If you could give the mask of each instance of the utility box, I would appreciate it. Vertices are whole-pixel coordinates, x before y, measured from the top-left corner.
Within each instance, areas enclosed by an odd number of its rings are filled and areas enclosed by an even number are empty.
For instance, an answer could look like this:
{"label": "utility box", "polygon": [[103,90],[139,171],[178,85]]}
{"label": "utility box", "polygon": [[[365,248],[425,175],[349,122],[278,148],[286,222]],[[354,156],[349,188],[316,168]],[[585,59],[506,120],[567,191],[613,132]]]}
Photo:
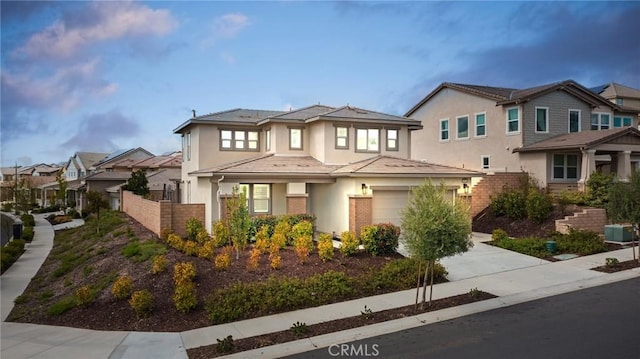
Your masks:
{"label": "utility box", "polygon": [[13,223],[13,239],[20,239],[22,238],[23,224],[21,220],[18,220]]}
{"label": "utility box", "polygon": [[604,230],[605,240],[609,241],[618,242],[630,242],[635,239],[635,234],[631,225],[620,225],[616,224],[614,225],[605,225]]}

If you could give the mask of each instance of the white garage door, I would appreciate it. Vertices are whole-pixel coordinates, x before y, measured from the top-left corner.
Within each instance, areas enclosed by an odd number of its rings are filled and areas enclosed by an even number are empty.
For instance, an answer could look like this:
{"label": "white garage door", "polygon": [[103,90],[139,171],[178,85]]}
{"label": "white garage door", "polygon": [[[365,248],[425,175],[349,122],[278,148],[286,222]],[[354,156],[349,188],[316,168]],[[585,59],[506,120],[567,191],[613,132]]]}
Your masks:
{"label": "white garage door", "polygon": [[[373,199],[372,220],[373,224],[382,223],[392,223],[398,226],[401,226],[402,210],[408,205],[409,191],[405,190],[374,190],[373,195]],[[447,190],[447,198],[454,200],[455,191]]]}

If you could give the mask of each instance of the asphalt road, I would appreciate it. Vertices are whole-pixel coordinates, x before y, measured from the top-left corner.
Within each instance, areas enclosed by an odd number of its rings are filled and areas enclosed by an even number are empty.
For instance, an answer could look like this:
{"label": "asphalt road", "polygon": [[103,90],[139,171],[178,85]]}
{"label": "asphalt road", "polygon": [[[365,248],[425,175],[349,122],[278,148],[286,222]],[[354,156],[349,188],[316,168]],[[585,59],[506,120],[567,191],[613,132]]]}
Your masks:
{"label": "asphalt road", "polygon": [[603,286],[596,287],[468,316],[434,324],[354,342],[342,347],[337,345],[289,357],[294,358],[444,358],[449,359],[466,358],[506,358],[529,359],[578,358],[582,359],[597,358],[640,359],[640,279],[636,278]]}

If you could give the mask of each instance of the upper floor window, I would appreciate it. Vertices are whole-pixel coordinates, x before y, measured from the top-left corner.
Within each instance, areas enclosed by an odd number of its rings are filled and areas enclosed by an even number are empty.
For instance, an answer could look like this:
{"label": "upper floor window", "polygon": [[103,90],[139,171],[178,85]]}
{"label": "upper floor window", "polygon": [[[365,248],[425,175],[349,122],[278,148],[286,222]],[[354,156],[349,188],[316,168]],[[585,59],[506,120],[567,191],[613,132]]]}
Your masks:
{"label": "upper floor window", "polygon": [[335,148],[338,149],[348,149],[349,147],[348,134],[348,127],[339,126],[335,126]]}
{"label": "upper floor window", "polygon": [[440,140],[443,141],[448,141],[449,139],[449,120],[447,119],[444,119],[440,120]]}
{"label": "upper floor window", "polygon": [[623,104],[623,100],[622,98],[618,98],[616,99],[616,103],[618,106],[622,106]]}
{"label": "upper floor window", "polygon": [[615,118],[614,116],[613,127],[616,128],[628,126],[631,126],[632,121],[631,117],[622,117],[616,116]]}
{"label": "upper floor window", "polygon": [[482,137],[486,136],[486,114],[484,113],[480,113],[475,115],[475,136],[478,137]]}
{"label": "upper floor window", "polygon": [[391,151],[398,151],[398,135],[399,131],[396,129],[387,129],[386,131],[387,139],[386,150]]}
{"label": "upper floor window", "polygon": [[183,161],[187,161],[190,160],[191,138],[191,134],[192,133],[188,132],[187,133],[182,135],[182,151]]}
{"label": "upper floor window", "polygon": [[579,110],[569,110],[568,125],[568,127],[569,133],[578,132],[580,132],[581,128],[581,111]]}
{"label": "upper floor window", "polygon": [[271,149],[271,130],[269,129],[265,131],[265,151],[270,151]]}
{"label": "upper floor window", "polygon": [[356,129],[356,152],[380,152],[379,143],[379,129]]}
{"label": "upper floor window", "polygon": [[519,123],[519,109],[517,108],[509,108],[511,109],[507,109],[507,133],[515,133],[520,132]]}
{"label": "upper floor window", "polygon": [[606,113],[592,113],[591,116],[591,130],[600,130],[609,129],[610,127],[610,114]]}
{"label": "upper floor window", "polygon": [[578,156],[574,154],[553,154],[553,179],[578,179]]}
{"label": "upper floor window", "polygon": [[545,107],[536,107],[535,124],[535,132],[540,133],[548,133],[549,121],[548,115],[549,109]]}
{"label": "upper floor window", "polygon": [[300,128],[289,128],[289,148],[292,150],[302,150],[303,148],[302,129]]}
{"label": "upper floor window", "polygon": [[459,139],[465,139],[469,137],[469,125],[468,116],[462,116],[456,118],[457,122],[457,134],[456,138]]}
{"label": "upper floor window", "polygon": [[235,130],[221,130],[220,138],[221,136],[220,146],[222,150],[251,151],[259,151],[259,136],[257,131]]}
{"label": "upper floor window", "polygon": [[484,169],[489,169],[490,167],[490,156],[484,155],[482,156],[481,157],[481,167],[484,171]]}

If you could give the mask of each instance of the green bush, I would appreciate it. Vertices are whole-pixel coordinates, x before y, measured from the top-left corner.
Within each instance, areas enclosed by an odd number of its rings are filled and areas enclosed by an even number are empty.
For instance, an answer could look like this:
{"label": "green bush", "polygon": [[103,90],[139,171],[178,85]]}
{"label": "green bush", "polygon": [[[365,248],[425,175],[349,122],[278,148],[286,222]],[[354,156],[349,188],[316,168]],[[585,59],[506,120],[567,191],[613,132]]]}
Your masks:
{"label": "green bush", "polygon": [[194,282],[187,282],[176,286],[174,292],[172,299],[177,310],[183,313],[186,313],[197,306],[197,294]]}
{"label": "green bush", "polygon": [[22,214],[20,217],[25,227],[34,227],[35,225],[35,219],[33,215],[29,214]]}
{"label": "green bush", "polygon": [[85,285],[80,287],[75,290],[74,294],[76,301],[77,306],[83,306],[92,303],[95,297],[95,295],[94,291],[92,291],[90,287]]}
{"label": "green bush", "polygon": [[325,233],[319,234],[317,245],[318,255],[323,262],[332,259],[334,254],[333,239],[331,234]]}
{"label": "green bush", "polygon": [[53,316],[60,315],[77,306],[76,299],[74,296],[68,296],[62,298],[50,306],[47,311],[47,314]]}
{"label": "green bush", "polygon": [[218,221],[213,224],[213,238],[214,244],[216,248],[220,248],[225,246],[229,244],[229,231],[227,226],[222,221]]}
{"label": "green bush", "polygon": [[508,190],[505,190],[501,192],[491,200],[490,207],[497,216],[505,215],[513,219],[520,219],[526,217],[526,198],[522,191],[512,189]]}
{"label": "green bush", "polygon": [[[415,287],[418,280],[422,283],[424,279],[424,273],[426,268],[426,264],[422,262],[420,274],[418,273],[419,261],[411,257],[406,259],[395,259],[386,264],[378,271],[373,272],[360,278],[361,286],[371,291],[377,291],[381,290],[385,291],[400,290],[407,288]],[[434,282],[441,282],[446,280],[447,271],[440,263],[436,263],[434,270]]]}
{"label": "green bush", "polygon": [[[400,228],[390,223],[384,223],[371,226],[364,226],[361,231],[361,240],[365,250],[375,256],[380,255],[389,255],[395,253],[399,244]],[[375,227],[374,231],[371,227]]]}
{"label": "green bush", "polygon": [[356,253],[358,249],[359,243],[353,232],[347,231],[342,232],[340,237],[341,245],[339,249],[343,256],[350,256]]}
{"label": "green bush", "polygon": [[132,292],[133,287],[132,278],[129,276],[125,275],[117,278],[117,280],[113,283],[112,288],[112,294],[118,299],[125,299],[130,297]]}
{"label": "green bush", "polygon": [[601,208],[604,208],[608,201],[608,195],[609,189],[612,185],[614,181],[614,174],[605,174],[600,171],[592,173],[586,183],[587,189],[587,201],[588,205]]}
{"label": "green bush", "polygon": [[0,272],[4,273],[20,256],[24,252],[25,242],[26,241],[18,239],[19,240],[13,240],[8,243],[4,246],[0,248]]}
{"label": "green bush", "polygon": [[535,257],[543,258],[548,255],[546,248],[546,239],[531,237],[517,238],[502,237],[493,241],[492,244],[499,247]]}
{"label": "green bush", "polygon": [[25,241],[30,242],[33,240],[34,236],[34,231],[33,227],[24,227],[22,232],[22,236],[21,239],[23,239]]}
{"label": "green bush", "polygon": [[313,237],[314,232],[313,225],[311,222],[307,221],[302,221],[292,226],[292,237],[294,241],[299,238],[301,237],[308,236]]}
{"label": "green bush", "polygon": [[146,261],[149,259],[167,252],[167,248],[164,244],[153,241],[149,241],[141,242],[135,238],[133,241],[129,242],[126,246],[122,248],[121,253],[126,257],[130,258],[133,262],[138,263]]}
{"label": "green bush", "polygon": [[198,232],[204,229],[202,222],[199,219],[195,218],[189,218],[186,223],[186,230],[187,238],[193,241],[197,239]]}
{"label": "green bush", "polygon": [[582,256],[605,252],[607,251],[607,246],[603,239],[595,232],[570,228],[568,234],[562,234],[558,233],[554,234],[553,238],[557,243],[558,251],[562,253],[570,253],[577,254]]}
{"label": "green bush", "polygon": [[216,351],[220,353],[230,353],[233,351],[235,344],[234,346],[234,341],[232,335],[229,335],[225,338],[221,339],[217,338]]}
{"label": "green bush", "polygon": [[152,305],[153,299],[152,295],[150,291],[146,289],[134,292],[129,300],[129,303],[136,313],[137,317],[142,318],[149,316],[152,311],[153,307]]}
{"label": "green bush", "polygon": [[529,193],[527,197],[526,205],[527,217],[532,221],[539,224],[543,222],[548,219],[553,209],[553,201],[552,197],[543,191],[533,189]]}

